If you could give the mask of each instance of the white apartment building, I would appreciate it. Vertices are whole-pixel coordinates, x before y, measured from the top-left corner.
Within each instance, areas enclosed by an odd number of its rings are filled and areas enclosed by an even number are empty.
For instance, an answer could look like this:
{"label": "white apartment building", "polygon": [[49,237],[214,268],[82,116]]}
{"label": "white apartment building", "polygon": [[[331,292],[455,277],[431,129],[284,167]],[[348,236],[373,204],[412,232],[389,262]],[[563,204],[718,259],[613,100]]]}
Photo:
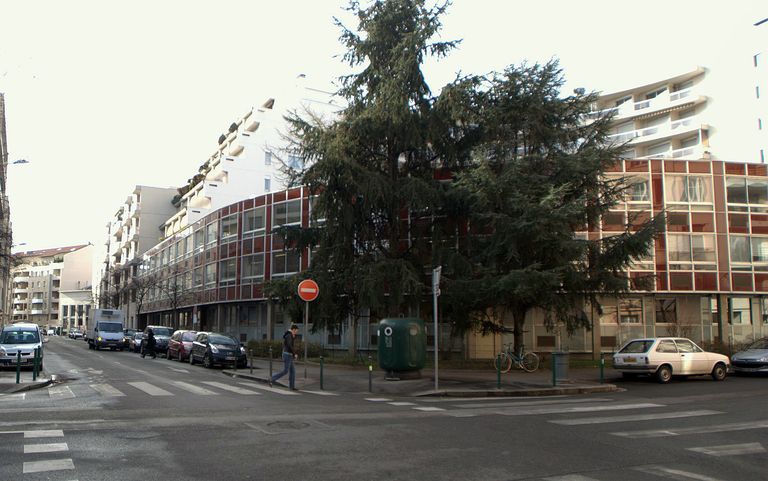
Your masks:
{"label": "white apartment building", "polygon": [[60,312],[60,292],[65,291],[91,291],[93,246],[89,244],[16,253],[14,257],[18,263],[12,273],[12,303],[13,307],[12,318],[14,322],[31,322],[50,328],[62,327]]}
{"label": "white apartment building", "polygon": [[322,90],[307,87],[303,76],[298,77],[295,85],[274,98],[270,98],[259,106],[250,110],[241,118],[231,124],[226,135],[220,136],[218,148],[202,163],[197,172],[180,191],[180,195],[176,200],[178,211],[164,223],[165,238],[184,232],[187,227],[210,213],[244,199],[287,188],[287,179],[281,172],[281,167],[287,165],[301,171],[304,162],[287,147],[284,137],[288,130],[283,117],[290,111],[304,112],[309,111],[318,116],[328,118],[340,109],[331,93]]}
{"label": "white apartment building", "polygon": [[753,55],[752,62],[754,69],[754,84],[755,110],[753,114],[755,122],[756,148],[759,152],[760,158],[763,163],[768,161],[768,50],[768,17],[755,23],[752,30],[751,41]]}
{"label": "white apartment building", "polygon": [[134,296],[129,287],[130,280],[135,273],[136,265],[144,252],[159,242],[163,235],[161,227],[167,218],[172,216],[176,210],[172,200],[179,192],[174,188],[163,188],[138,185],[126,199],[125,203],[119,208],[107,226],[108,236],[103,248],[104,254],[99,271],[99,277],[95,283],[99,307],[108,308],[119,308],[125,310],[127,326],[134,325],[136,308]]}

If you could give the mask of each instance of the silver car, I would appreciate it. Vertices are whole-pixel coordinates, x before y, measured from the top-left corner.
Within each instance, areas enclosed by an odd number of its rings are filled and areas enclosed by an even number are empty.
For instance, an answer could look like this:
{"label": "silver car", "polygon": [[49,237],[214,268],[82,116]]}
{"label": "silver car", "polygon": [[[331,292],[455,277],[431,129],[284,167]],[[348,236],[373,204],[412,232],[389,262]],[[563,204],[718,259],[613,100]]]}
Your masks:
{"label": "silver car", "polygon": [[735,353],[731,357],[732,368],[735,373],[768,373],[768,338],[763,338],[752,343],[746,350]]}
{"label": "silver car", "polygon": [[35,350],[39,349],[38,367],[42,370],[42,358],[43,352],[42,343],[42,339],[39,327],[36,324],[18,323],[4,327],[0,332],[0,366],[5,367],[15,367],[18,361],[21,366],[28,367],[34,366],[35,358]]}

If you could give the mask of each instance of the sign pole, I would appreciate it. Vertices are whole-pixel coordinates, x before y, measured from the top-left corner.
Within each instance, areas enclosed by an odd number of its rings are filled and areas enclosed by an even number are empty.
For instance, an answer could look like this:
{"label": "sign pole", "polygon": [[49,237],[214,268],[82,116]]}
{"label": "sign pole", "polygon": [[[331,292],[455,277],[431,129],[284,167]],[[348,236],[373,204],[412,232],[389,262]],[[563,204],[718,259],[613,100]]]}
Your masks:
{"label": "sign pole", "polygon": [[304,330],[304,337],[303,341],[304,347],[304,378],[307,379],[307,367],[308,345],[308,327],[309,305],[309,301],[305,301]]}
{"label": "sign pole", "polygon": [[434,388],[436,392],[439,388],[438,371],[438,298],[440,294],[439,283],[440,285],[441,266],[433,269],[432,283],[433,299],[434,338]]}

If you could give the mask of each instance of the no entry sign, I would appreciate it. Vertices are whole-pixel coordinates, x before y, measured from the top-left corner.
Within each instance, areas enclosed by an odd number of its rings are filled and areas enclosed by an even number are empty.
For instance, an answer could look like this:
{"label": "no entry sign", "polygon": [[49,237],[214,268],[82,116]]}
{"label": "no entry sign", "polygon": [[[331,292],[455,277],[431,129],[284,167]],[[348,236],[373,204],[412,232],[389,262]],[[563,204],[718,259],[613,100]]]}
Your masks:
{"label": "no entry sign", "polygon": [[319,293],[319,288],[318,284],[314,281],[310,279],[307,279],[300,282],[298,286],[298,294],[301,299],[307,302],[314,301],[318,297]]}

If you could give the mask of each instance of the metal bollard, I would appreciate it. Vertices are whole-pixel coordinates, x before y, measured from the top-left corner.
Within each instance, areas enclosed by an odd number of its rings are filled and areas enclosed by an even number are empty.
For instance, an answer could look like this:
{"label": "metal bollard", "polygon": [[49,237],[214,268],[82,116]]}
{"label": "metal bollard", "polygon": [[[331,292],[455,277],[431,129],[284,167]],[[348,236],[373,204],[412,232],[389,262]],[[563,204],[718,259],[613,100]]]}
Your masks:
{"label": "metal bollard", "polygon": [[273,350],[271,346],[270,346],[268,350],[269,360],[269,375],[270,383],[273,375],[273,366],[272,362],[273,354]]}
{"label": "metal bollard", "polygon": [[600,384],[604,384],[604,369],[605,361],[603,355],[603,353],[600,353],[600,361],[599,365],[600,371]]}
{"label": "metal bollard", "polygon": [[369,382],[369,392],[372,392],[372,371],[373,373],[372,359],[370,355],[368,357],[368,362]]}
{"label": "metal bollard", "polygon": [[557,369],[556,364],[556,356],[554,352],[553,352],[551,356],[552,379],[552,385],[553,387],[557,385],[556,379],[556,373]]}
{"label": "metal bollard", "polygon": [[324,363],[324,359],[322,355],[320,357],[320,389],[323,390],[324,388],[324,380],[323,375]]}
{"label": "metal bollard", "polygon": [[17,351],[16,375],[16,384],[20,384],[20,377],[21,357],[21,352]]}
{"label": "metal bollard", "polygon": [[253,372],[253,356],[252,349],[249,349],[249,358],[250,370],[250,374],[254,373]]}
{"label": "metal bollard", "polygon": [[33,366],[32,381],[34,381],[37,379],[38,371],[38,358],[39,348],[35,348],[33,354]]}
{"label": "metal bollard", "polygon": [[496,365],[497,377],[497,389],[501,389],[501,367],[502,357],[500,353],[497,357]]}

